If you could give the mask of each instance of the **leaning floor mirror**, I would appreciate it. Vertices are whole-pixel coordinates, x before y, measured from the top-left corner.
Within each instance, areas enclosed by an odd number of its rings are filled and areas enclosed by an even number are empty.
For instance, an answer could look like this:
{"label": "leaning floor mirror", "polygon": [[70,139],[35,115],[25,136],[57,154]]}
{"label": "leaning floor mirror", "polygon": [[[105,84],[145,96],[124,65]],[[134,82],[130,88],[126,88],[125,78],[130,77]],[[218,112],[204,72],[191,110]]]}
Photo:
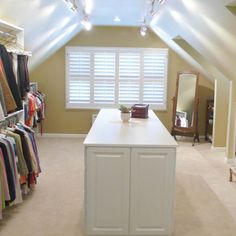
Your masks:
{"label": "leaning floor mirror", "polygon": [[196,139],[199,143],[198,124],[198,106],[199,102],[198,93],[198,87],[199,73],[197,72],[186,71],[182,71],[177,73],[176,89],[175,97],[173,99],[173,107],[172,128],[171,133],[176,140],[176,135],[193,137],[193,144],[194,146]]}

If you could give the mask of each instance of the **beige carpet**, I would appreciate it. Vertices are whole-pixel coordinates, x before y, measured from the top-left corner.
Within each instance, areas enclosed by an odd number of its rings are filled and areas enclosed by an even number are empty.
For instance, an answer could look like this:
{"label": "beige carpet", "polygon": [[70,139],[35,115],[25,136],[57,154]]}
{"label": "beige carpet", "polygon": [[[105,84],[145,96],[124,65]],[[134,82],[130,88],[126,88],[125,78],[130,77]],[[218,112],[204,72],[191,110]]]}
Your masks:
{"label": "beige carpet", "polygon": [[[73,138],[39,138],[38,142],[43,172],[38,181],[35,191],[26,198],[23,204],[7,209],[4,213],[4,220],[0,221],[0,236],[84,236],[83,199],[83,168],[84,170],[82,140]],[[175,221],[175,229],[174,236],[236,236],[236,182],[228,183],[228,168],[224,161],[224,153],[212,150],[209,144],[201,143],[192,148],[191,143],[185,142],[181,142],[177,152],[177,175]]]}

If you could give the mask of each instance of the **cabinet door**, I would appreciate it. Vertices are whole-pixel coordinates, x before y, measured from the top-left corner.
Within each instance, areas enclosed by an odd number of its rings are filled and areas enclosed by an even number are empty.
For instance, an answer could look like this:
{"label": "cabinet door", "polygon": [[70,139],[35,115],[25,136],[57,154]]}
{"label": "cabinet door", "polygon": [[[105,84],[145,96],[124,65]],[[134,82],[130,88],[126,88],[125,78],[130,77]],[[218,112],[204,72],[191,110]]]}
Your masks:
{"label": "cabinet door", "polygon": [[175,149],[167,148],[155,148],[151,149],[143,148],[133,148],[131,152],[131,189],[130,212],[130,233],[134,235],[161,235],[170,234],[172,231],[174,201],[175,185]]}
{"label": "cabinet door", "polygon": [[86,228],[87,234],[106,235],[122,235],[128,233],[129,213],[129,201],[130,167],[130,148],[96,148],[90,147],[86,149],[85,162],[85,191],[86,219]]}

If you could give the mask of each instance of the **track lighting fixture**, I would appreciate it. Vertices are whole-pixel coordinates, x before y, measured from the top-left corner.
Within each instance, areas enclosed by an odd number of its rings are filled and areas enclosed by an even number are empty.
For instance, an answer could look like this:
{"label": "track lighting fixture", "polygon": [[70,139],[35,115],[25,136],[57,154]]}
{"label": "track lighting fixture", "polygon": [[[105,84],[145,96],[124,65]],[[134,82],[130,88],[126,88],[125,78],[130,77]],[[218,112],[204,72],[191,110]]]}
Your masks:
{"label": "track lighting fixture", "polygon": [[145,36],[147,32],[147,27],[145,21],[142,23],[142,25],[140,29],[140,34],[143,36]]}
{"label": "track lighting fixture", "polygon": [[149,3],[151,4],[150,9],[146,14],[146,15],[143,20],[141,25],[140,32],[141,35],[144,36],[146,35],[148,27],[147,29],[147,27],[149,23],[154,17],[157,13],[159,9],[161,4],[163,4],[165,0],[153,0]]}
{"label": "track lighting fixture", "polygon": [[92,0],[84,0],[82,3],[82,11],[83,17],[81,21],[81,25],[83,26],[86,31],[90,31],[92,27],[92,25],[89,19],[89,15],[91,14],[92,8]]}
{"label": "track lighting fixture", "polygon": [[152,17],[158,12],[160,5],[164,3],[165,0],[152,0],[151,5],[150,14]]}
{"label": "track lighting fixture", "polygon": [[85,29],[85,30],[90,31],[92,27],[92,25],[90,21],[89,20],[88,15],[84,15],[84,17],[81,22],[81,23]]}
{"label": "track lighting fixture", "polygon": [[64,1],[67,5],[69,9],[75,12],[76,10],[77,12],[78,7],[76,1],[77,0],[64,0]]}

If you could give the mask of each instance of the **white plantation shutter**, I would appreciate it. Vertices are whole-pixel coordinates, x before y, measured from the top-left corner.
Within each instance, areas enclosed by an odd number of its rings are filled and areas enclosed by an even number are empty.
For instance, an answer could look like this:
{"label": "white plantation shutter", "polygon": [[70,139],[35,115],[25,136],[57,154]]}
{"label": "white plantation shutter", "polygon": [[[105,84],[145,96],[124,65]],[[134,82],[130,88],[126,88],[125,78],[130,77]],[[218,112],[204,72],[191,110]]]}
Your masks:
{"label": "white plantation shutter", "polygon": [[113,52],[95,52],[94,55],[94,103],[97,104],[114,104],[115,102],[115,53]]}
{"label": "white plantation shutter", "polygon": [[91,71],[90,65],[91,67],[90,58],[90,53],[86,52],[70,52],[67,56],[68,63],[67,66],[68,88],[67,103],[71,104],[72,106],[78,104],[90,104],[90,69]]}
{"label": "white plantation shutter", "polygon": [[137,103],[142,103],[149,104],[151,109],[166,109],[167,70],[168,58],[168,49],[162,49],[120,48],[94,48],[72,47],[68,47],[66,61],[67,65],[66,76],[67,80],[66,87],[67,108],[90,108],[113,107],[117,107],[121,104],[131,105]]}
{"label": "white plantation shutter", "polygon": [[166,75],[167,59],[167,55],[165,51],[161,52],[144,52],[143,55],[143,103],[147,104],[154,105],[165,108],[166,98]]}
{"label": "white plantation shutter", "polygon": [[125,52],[123,53],[119,53],[119,103],[122,104],[130,104],[139,103],[140,99],[140,53],[129,52]]}

